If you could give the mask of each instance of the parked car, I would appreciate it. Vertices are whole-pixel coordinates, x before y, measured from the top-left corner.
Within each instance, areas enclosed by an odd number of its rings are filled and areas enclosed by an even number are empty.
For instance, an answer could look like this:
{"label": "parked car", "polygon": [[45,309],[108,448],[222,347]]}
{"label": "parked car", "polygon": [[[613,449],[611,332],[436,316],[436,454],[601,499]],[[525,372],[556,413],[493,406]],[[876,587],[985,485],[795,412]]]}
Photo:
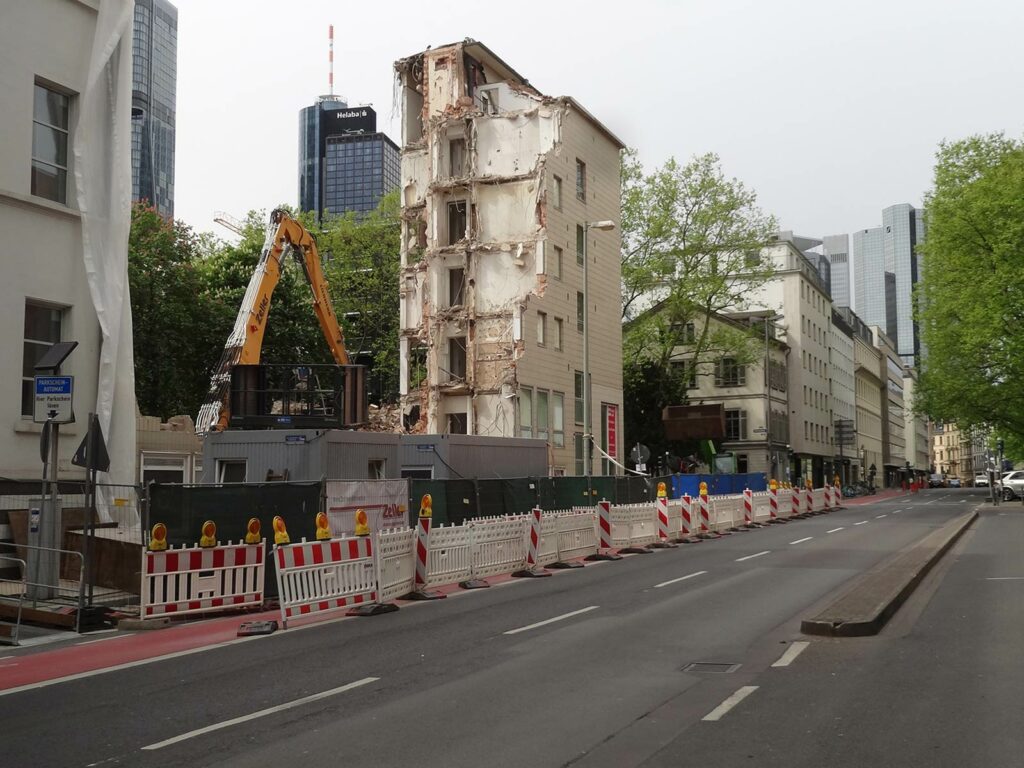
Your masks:
{"label": "parked car", "polygon": [[956,477],[951,477],[948,482],[948,487],[953,488],[961,488],[961,482],[960,478]]}
{"label": "parked car", "polygon": [[928,482],[928,487],[930,488],[943,487],[945,483],[944,482],[943,474],[935,473],[930,475]]}
{"label": "parked car", "polygon": [[974,487],[989,487],[989,480],[988,473],[984,472],[975,475],[974,480]]}
{"label": "parked car", "polygon": [[1009,501],[1024,496],[1024,470],[1014,470],[1004,474],[1002,478],[1002,494],[1004,500]]}

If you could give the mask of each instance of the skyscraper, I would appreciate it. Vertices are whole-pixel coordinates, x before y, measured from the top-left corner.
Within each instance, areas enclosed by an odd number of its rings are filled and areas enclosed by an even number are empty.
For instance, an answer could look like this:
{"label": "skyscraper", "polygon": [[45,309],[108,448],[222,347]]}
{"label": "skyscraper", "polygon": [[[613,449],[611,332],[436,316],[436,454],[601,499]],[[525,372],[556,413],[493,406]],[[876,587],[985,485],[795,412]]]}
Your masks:
{"label": "skyscraper", "polygon": [[[854,232],[852,238],[853,273],[854,283],[854,309],[857,314],[867,325],[881,327],[887,334],[890,328],[888,305],[886,292],[887,286],[882,227],[878,227]],[[890,291],[894,284],[889,280]]]}
{"label": "skyscraper", "polygon": [[849,236],[844,234],[823,237],[823,251],[828,260],[830,266],[829,273],[830,289],[834,306],[840,307],[852,307],[853,291],[851,268],[849,256]]}
{"label": "skyscraper", "polygon": [[132,200],[148,200],[159,214],[168,219],[173,218],[176,102],[177,8],[166,0],[136,0],[134,9],[132,108]]}
{"label": "skyscraper", "polygon": [[904,203],[884,208],[882,214],[883,246],[886,271],[895,275],[895,301],[896,309],[894,326],[888,333],[896,344],[898,353],[906,364],[913,365],[920,352],[920,336],[918,327],[913,315],[913,290],[919,279],[920,273],[916,248],[924,239],[923,211]]}
{"label": "skyscraper", "polygon": [[299,206],[301,210],[339,214],[349,211],[364,212],[373,210],[385,194],[399,185],[400,173],[399,149],[395,143],[382,132],[376,130],[376,112],[369,106],[350,107],[339,96],[322,96],[317,103],[300,110],[299,173]]}

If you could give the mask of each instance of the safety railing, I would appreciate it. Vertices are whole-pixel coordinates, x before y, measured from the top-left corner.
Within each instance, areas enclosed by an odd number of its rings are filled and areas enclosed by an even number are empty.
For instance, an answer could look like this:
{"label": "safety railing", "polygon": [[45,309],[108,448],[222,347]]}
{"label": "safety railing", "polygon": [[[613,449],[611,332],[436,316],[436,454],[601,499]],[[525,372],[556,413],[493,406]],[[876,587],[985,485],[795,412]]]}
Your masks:
{"label": "safety railing", "polygon": [[0,579],[0,600],[9,601],[14,597],[6,585],[20,586],[16,593],[17,599],[17,608],[10,636],[0,634],[0,644],[17,646],[19,642],[19,635],[23,604],[27,594],[27,564],[25,560],[11,556],[0,555],[0,559],[5,567],[11,563],[20,564],[21,579],[17,580],[6,578]]}
{"label": "safety railing", "polygon": [[[17,549],[26,551],[26,558],[13,558],[23,562],[22,579],[26,594],[23,604],[33,609],[53,610],[71,607],[75,608],[74,632],[79,632],[85,600],[84,559],[81,553],[77,551],[26,544],[19,544]],[[49,557],[58,559],[56,565],[43,566],[42,562],[47,552]],[[45,567],[57,576],[53,580],[38,572]],[[0,553],[0,558],[11,559],[9,555]],[[0,587],[0,598],[5,591]],[[67,578],[77,573],[77,578]],[[5,547],[15,547],[6,543]],[[77,569],[72,565],[77,562]]]}

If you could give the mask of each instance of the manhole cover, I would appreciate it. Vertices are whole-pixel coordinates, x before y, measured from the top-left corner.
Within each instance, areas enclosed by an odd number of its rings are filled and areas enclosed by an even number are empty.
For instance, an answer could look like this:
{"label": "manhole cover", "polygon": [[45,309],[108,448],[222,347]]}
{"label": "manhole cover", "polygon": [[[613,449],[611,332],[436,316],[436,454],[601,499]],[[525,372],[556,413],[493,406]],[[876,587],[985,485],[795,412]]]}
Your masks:
{"label": "manhole cover", "polygon": [[694,662],[683,667],[681,671],[707,673],[731,673],[738,669],[741,665],[737,663],[731,663]]}

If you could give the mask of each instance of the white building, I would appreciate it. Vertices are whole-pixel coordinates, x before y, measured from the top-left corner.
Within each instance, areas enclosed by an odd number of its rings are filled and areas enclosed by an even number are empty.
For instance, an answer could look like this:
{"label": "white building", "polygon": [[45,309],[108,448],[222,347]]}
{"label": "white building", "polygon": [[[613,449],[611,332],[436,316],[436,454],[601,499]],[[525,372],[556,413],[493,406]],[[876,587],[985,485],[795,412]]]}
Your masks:
{"label": "white building", "polygon": [[830,345],[829,354],[831,423],[833,427],[834,460],[832,476],[838,474],[844,485],[850,483],[857,474],[859,462],[856,422],[855,361],[853,329],[842,313],[833,310],[830,328]]}
{"label": "white building", "polygon": [[914,401],[918,377],[914,368],[907,366],[904,369],[903,381],[904,411],[905,460],[909,462],[914,474],[919,478],[923,478],[929,473],[931,445],[929,439],[928,424],[924,417],[914,412]]}
{"label": "white building", "polygon": [[69,462],[83,436],[88,412],[98,412],[112,462],[107,481],[132,483],[135,471],[135,416],[130,305],[127,294],[127,245],[131,201],[130,130],[132,3],[125,0],[35,0],[3,4],[0,22],[0,230],[5,236],[4,279],[0,285],[0,347],[9,363],[2,375],[5,397],[0,402],[0,427],[7,432],[0,444],[0,476],[37,482],[42,472],[39,452],[41,425],[33,421],[35,363],[55,342],[75,340],[79,344],[60,371],[74,377],[75,423],[60,427],[59,478],[81,478],[85,472]]}

